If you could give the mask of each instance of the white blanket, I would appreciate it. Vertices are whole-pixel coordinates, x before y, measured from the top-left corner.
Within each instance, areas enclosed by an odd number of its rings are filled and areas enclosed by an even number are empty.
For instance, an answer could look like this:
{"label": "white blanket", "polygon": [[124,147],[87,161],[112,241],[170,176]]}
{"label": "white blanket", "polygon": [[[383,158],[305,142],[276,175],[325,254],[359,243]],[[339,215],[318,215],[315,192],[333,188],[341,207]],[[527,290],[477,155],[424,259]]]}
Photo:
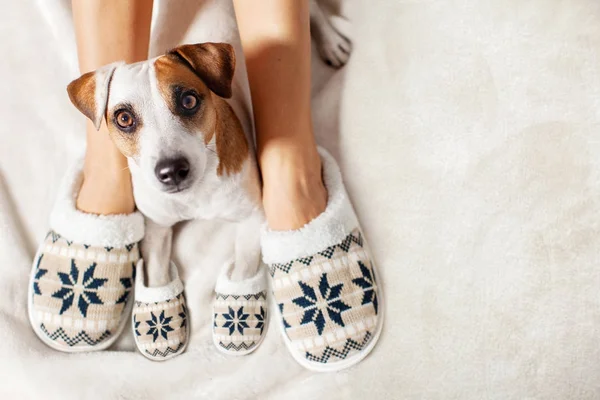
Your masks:
{"label": "white blanket", "polygon": [[[314,119],[319,141],[338,157],[351,196],[381,272],[387,310],[385,329],[377,349],[355,369],[333,374],[312,373],[301,368],[289,356],[273,320],[262,348],[250,356],[235,359],[216,352],[210,337],[210,302],[219,262],[231,250],[230,229],[219,225],[209,242],[195,239],[212,224],[189,223],[178,230],[175,251],[185,280],[192,323],[192,338],[186,354],[165,363],[152,363],[134,351],[130,329],[124,333],[114,351],[75,355],[58,353],[44,346],[30,329],[26,311],[27,282],[33,255],[47,228],[47,220],[62,173],[84,146],[84,119],[69,102],[64,87],[78,75],[68,0],[2,1],[0,5],[0,117],[0,398],[37,399],[276,399],[543,399],[600,399],[600,103],[600,2],[596,0],[428,0],[346,1],[344,11],[353,21],[354,52],[347,68],[334,73],[314,59]],[[234,22],[229,1],[157,1],[151,50],[153,55],[184,42],[235,40]],[[210,37],[204,37],[208,23],[212,28]]]}

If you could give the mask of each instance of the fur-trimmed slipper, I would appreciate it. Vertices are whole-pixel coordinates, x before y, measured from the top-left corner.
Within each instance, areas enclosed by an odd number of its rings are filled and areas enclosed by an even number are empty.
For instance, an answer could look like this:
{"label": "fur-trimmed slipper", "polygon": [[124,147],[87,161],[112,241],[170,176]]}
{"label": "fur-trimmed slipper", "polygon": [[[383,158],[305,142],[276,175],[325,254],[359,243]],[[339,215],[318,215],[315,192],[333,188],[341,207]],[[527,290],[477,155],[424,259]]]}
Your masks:
{"label": "fur-trimmed slipper", "polygon": [[319,148],[323,166],[323,179],[328,192],[327,210],[300,229],[291,231],[273,231],[264,226],[261,239],[263,259],[269,266],[274,297],[278,307],[284,339],[290,352],[297,361],[306,368],[317,371],[334,371],[349,367],[359,362],[372,350],[381,332],[383,317],[381,288],[376,281],[376,271],[342,181],[341,174],[335,160],[324,150]]}
{"label": "fur-trimmed slipper", "polygon": [[140,257],[138,245],[144,234],[144,218],[138,211],[127,215],[95,215],[82,212],[76,209],[76,199],[82,183],[82,161],[66,173],[50,218],[50,230],[35,257],[29,281],[28,308],[30,322],[36,334],[45,344],[59,351],[74,352],[101,350],[111,345],[123,330],[131,309],[135,266]]}
{"label": "fur-trimmed slipper", "polygon": [[160,287],[147,287],[144,283],[144,262],[140,260],[137,266],[137,274],[135,286],[135,302],[132,314],[132,327],[137,348],[147,358],[156,361],[166,360],[181,354],[186,348],[188,341],[188,317],[183,283],[179,278],[177,268],[174,263],[171,263],[170,271],[172,281],[167,285]]}
{"label": "fur-trimmed slipper", "polygon": [[226,275],[220,275],[215,289],[216,295],[213,308],[213,341],[218,350],[229,355],[242,356],[250,353],[257,349],[263,340],[266,332],[268,314],[266,301],[267,295],[267,279],[264,267],[260,266],[259,272],[252,278],[238,282],[234,282],[228,279]]}

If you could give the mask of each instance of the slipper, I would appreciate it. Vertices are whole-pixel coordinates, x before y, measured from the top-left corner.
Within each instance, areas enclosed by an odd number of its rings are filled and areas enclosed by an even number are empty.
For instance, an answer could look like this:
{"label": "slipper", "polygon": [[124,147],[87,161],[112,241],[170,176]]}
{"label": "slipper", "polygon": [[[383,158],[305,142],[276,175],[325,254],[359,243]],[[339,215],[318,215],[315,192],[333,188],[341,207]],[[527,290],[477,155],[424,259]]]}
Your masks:
{"label": "slipper", "polygon": [[303,366],[314,371],[334,371],[350,367],[362,360],[375,346],[382,329],[383,315],[381,288],[377,283],[375,267],[343,184],[340,171],[333,157],[320,147],[319,150],[323,165],[323,179],[328,192],[328,204],[324,212],[300,229],[288,231],[273,231],[264,226],[260,236],[264,263],[269,264],[272,288],[280,319],[284,340],[291,354]]}
{"label": "slipper", "polygon": [[218,350],[229,355],[239,356],[246,355],[256,350],[263,340],[266,332],[268,314],[266,301],[267,297],[267,277],[262,264],[258,273],[252,278],[238,282],[233,282],[225,274],[219,277],[215,290],[216,296],[213,307],[213,341]]}
{"label": "slipper", "polygon": [[139,212],[125,215],[97,215],[85,213],[76,209],[76,199],[82,183],[82,162],[78,162],[65,176],[50,218],[50,230],[38,250],[34,260],[29,282],[28,307],[29,320],[36,334],[45,344],[59,351],[74,352],[102,350],[110,346],[122,332],[132,306],[132,292],[136,263],[140,258],[138,243],[144,235],[144,218]]}
{"label": "slipper", "polygon": [[144,262],[140,260],[137,266],[137,274],[135,286],[135,302],[132,314],[132,327],[137,348],[146,358],[155,361],[163,361],[174,357],[184,352],[188,342],[189,332],[188,316],[183,283],[179,278],[176,265],[171,262],[170,270],[172,281],[163,287],[147,287],[144,283]]}

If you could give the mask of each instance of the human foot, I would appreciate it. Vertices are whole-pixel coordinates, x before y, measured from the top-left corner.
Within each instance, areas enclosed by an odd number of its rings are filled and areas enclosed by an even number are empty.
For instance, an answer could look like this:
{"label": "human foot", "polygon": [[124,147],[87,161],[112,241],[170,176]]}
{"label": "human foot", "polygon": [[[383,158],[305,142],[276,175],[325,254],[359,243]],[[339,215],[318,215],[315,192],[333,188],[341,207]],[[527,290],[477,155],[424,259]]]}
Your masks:
{"label": "human foot", "polygon": [[82,163],[78,163],[68,170],[59,189],[58,197],[50,217],[50,230],[40,246],[34,261],[30,278],[28,306],[30,321],[35,332],[46,345],[58,350],[68,352],[93,351],[105,349],[113,343],[123,330],[133,304],[131,295],[136,263],[140,257],[138,245],[144,234],[144,218],[138,211],[125,215],[98,215],[81,212],[75,208],[75,202],[82,178]]}
{"label": "human foot", "polygon": [[274,301],[278,306],[275,312],[283,334],[284,341],[295,360],[308,369],[318,371],[336,371],[355,365],[368,355],[374,347],[382,330],[383,316],[383,295],[377,280],[376,268],[344,186],[340,172],[334,159],[324,150],[320,148],[323,164],[323,178],[328,194],[326,210],[300,229],[283,231],[263,229],[261,233],[262,260],[269,265]]}
{"label": "human foot", "polygon": [[301,228],[324,211],[327,203],[327,192],[323,184],[321,170],[321,160],[316,150],[304,148],[300,150],[292,147],[281,146],[268,152],[264,150],[261,159],[261,167],[263,179],[263,204],[269,228],[273,230],[291,230]]}

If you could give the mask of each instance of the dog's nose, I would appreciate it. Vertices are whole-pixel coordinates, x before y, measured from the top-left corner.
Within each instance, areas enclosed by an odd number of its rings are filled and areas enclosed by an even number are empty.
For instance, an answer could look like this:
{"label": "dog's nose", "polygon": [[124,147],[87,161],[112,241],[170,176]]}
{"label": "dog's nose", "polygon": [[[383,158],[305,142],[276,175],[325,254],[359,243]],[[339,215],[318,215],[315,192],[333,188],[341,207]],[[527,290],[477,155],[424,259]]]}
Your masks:
{"label": "dog's nose", "polygon": [[175,158],[173,159],[164,159],[159,161],[156,165],[155,170],[155,174],[158,180],[165,185],[177,186],[188,177],[190,168],[189,163],[186,158]]}

